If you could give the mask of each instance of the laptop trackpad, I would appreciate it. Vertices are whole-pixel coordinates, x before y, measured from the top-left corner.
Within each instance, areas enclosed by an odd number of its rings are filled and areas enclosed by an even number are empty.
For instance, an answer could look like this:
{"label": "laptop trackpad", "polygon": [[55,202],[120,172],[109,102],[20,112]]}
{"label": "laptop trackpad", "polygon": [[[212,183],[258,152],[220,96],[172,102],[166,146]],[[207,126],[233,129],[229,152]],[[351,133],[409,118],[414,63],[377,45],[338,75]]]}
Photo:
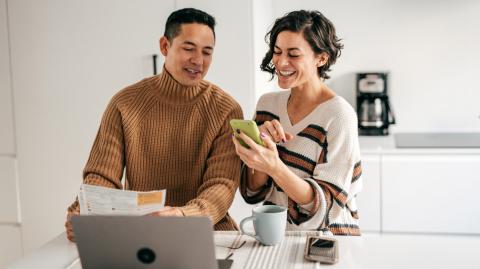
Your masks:
{"label": "laptop trackpad", "polygon": [[224,260],[226,259],[217,259],[218,264],[218,268],[221,269],[227,269],[231,268],[231,266],[233,262],[234,261],[230,259]]}

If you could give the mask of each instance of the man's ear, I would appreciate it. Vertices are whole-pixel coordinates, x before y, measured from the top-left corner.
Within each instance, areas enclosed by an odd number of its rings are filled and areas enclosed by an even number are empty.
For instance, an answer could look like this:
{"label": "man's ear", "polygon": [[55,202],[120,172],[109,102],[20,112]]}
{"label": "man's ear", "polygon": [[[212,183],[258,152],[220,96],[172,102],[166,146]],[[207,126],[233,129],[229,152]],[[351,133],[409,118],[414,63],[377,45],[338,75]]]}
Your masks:
{"label": "man's ear", "polygon": [[159,41],[160,49],[161,52],[163,56],[167,56],[169,48],[170,48],[170,43],[168,39],[164,36],[162,36]]}

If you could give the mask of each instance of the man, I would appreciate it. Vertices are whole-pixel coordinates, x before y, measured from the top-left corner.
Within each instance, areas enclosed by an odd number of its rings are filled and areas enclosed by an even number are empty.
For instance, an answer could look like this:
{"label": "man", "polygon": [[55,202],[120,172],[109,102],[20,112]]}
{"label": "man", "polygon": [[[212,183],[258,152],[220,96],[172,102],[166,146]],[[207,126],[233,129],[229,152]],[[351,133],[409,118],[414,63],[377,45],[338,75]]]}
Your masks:
{"label": "man", "polygon": [[[243,118],[240,106],[227,94],[216,86],[204,80],[211,62],[215,43],[214,18],[203,11],[189,8],[173,12],[167,20],[164,35],[160,40],[160,49],[165,58],[164,68],[161,74],[143,80],[122,90],[113,97],[104,113],[100,127],[83,174],[84,183],[121,189],[122,185],[121,180],[124,168],[126,173],[126,188],[137,191],[145,191],[167,189],[165,209],[151,214],[159,216],[209,216],[215,225],[215,230],[234,230],[237,226],[227,213],[239,183],[240,171],[240,161],[231,142],[230,119]],[[72,215],[78,214],[79,206],[77,200],[69,207],[66,225],[67,237],[74,242],[74,236],[70,219]]]}

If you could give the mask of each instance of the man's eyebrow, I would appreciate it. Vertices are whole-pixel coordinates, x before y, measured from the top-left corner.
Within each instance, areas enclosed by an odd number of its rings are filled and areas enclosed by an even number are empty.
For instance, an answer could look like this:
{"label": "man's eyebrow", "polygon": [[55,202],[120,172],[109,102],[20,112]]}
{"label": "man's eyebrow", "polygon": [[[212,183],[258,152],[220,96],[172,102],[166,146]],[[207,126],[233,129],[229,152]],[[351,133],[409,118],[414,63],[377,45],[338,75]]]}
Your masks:
{"label": "man's eyebrow", "polygon": [[[188,45],[194,46],[194,47],[198,46],[193,42],[189,41],[184,41],[183,44]],[[213,50],[213,47],[211,46],[207,46],[202,49]]]}
{"label": "man's eyebrow", "polygon": [[183,44],[195,46],[196,48],[196,44],[194,42],[188,41],[184,41]]}

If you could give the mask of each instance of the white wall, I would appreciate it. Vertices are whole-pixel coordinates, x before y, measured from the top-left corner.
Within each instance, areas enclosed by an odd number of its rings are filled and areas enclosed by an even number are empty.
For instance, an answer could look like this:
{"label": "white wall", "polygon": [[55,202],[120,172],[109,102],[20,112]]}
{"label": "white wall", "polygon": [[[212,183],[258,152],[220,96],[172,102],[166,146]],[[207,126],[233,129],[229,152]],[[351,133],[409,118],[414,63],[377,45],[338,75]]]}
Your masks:
{"label": "white wall", "polygon": [[20,221],[20,217],[17,168],[13,118],[13,105],[11,81],[8,26],[7,7],[6,0],[1,0],[0,3],[0,269],[22,256],[22,238]]}
{"label": "white wall", "polygon": [[260,1],[254,1],[253,20],[253,31],[254,53],[254,65],[251,67],[254,69],[255,87],[255,100],[257,100],[265,93],[275,90],[277,84],[276,79],[271,80],[270,74],[260,70],[260,66],[265,55],[268,50],[268,45],[265,40],[266,33],[270,30],[274,23],[273,4],[273,0],[264,0]]}
{"label": "white wall", "polygon": [[480,60],[480,16],[480,2],[471,0],[453,1],[436,1],[432,0],[412,1],[385,0],[347,1],[324,1],[312,0],[298,1],[276,0],[273,6],[275,17],[280,16],[289,11],[300,9],[317,9],[326,15],[335,25],[345,45],[342,55],[333,67],[332,78],[329,84],[340,94],[346,97],[349,101],[354,102],[355,86],[354,73],[365,71],[390,71],[390,91],[397,122],[396,131],[480,131],[480,92],[478,88],[478,64]]}
{"label": "white wall", "polygon": [[1,125],[0,130],[0,155],[8,155],[12,156],[15,154],[15,150],[13,120],[12,96],[11,81],[9,49],[7,14],[6,0],[1,0],[0,3],[0,121]]}

